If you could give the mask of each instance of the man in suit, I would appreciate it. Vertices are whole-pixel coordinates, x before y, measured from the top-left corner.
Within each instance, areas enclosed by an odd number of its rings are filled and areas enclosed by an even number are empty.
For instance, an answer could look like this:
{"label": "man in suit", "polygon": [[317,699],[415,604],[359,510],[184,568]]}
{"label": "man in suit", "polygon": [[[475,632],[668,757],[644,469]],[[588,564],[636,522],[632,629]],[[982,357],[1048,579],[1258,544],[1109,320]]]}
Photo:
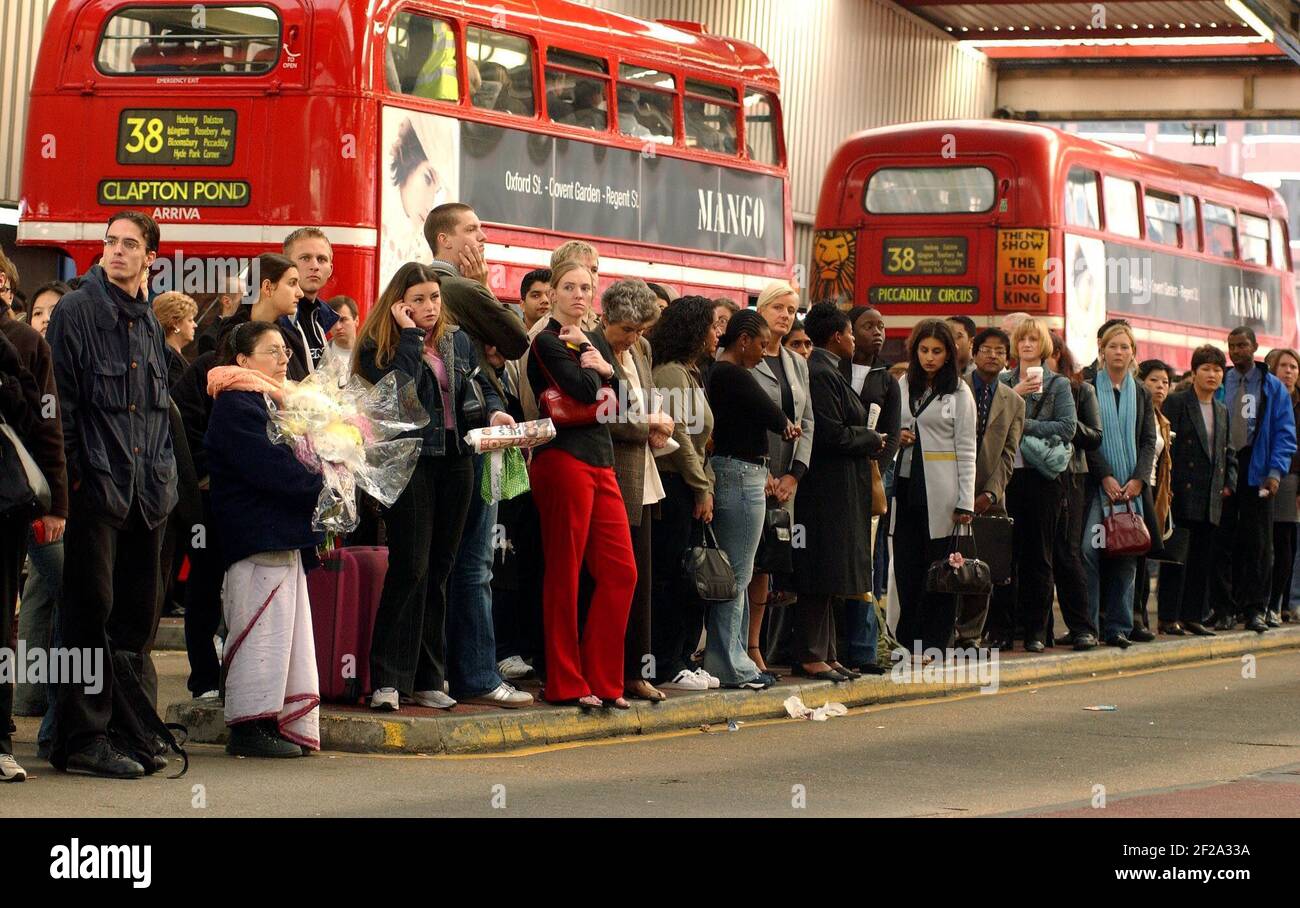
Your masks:
{"label": "man in suit", "polygon": [[[974,371],[965,378],[975,397],[977,413],[977,449],[974,512],[978,515],[1006,517],[1005,491],[1014,469],[1015,456],[1020,444],[1025,414],[1024,400],[1009,386],[999,381],[998,376],[1007,366],[1011,348],[1010,338],[999,328],[987,328],[975,335],[972,342]],[[963,596],[960,601],[955,631],[955,644],[958,648],[977,647],[988,612],[990,596]]]}
{"label": "man in suit", "polygon": [[1168,628],[1162,619],[1160,632],[1177,634],[1186,631],[1207,637],[1215,633],[1203,625],[1207,618],[1207,599],[1216,533],[1226,501],[1232,495],[1237,482],[1237,456],[1230,443],[1227,408],[1215,397],[1227,367],[1223,352],[1210,344],[1194,350],[1191,361],[1193,386],[1170,396],[1163,407],[1173,437],[1171,483],[1173,493],[1172,510],[1176,526],[1188,532],[1187,556],[1183,565],[1163,563],[1160,576],[1160,599],[1177,605],[1161,609],[1161,616],[1177,613],[1178,619]]}

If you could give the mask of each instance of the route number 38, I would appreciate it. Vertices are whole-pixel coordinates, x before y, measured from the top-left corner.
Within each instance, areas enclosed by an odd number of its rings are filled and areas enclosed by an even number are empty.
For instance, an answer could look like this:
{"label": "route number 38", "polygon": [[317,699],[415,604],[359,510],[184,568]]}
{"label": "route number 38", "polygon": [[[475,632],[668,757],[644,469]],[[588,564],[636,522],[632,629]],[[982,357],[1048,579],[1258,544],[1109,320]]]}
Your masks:
{"label": "route number 38", "polygon": [[126,121],[129,128],[129,140],[123,149],[128,153],[137,153],[141,151],[151,154],[158,154],[163,149],[163,138],[164,124],[162,119],[158,118],[128,117]]}
{"label": "route number 38", "polygon": [[890,258],[887,269],[887,273],[910,272],[915,268],[915,250],[909,246],[900,247],[894,246],[888,249]]}

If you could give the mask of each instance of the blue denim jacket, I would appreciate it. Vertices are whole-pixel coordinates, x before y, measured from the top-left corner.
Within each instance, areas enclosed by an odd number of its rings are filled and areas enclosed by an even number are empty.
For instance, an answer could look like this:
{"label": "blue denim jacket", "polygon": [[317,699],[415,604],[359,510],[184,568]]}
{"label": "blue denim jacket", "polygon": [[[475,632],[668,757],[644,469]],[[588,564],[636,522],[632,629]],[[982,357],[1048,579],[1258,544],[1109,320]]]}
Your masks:
{"label": "blue denim jacket", "polygon": [[133,300],[111,285],[98,264],[89,270],[81,287],[63,297],[53,315],[47,333],[58,391],[73,507],[85,507],[118,528],[124,524],[133,504],[137,502],[148,526],[158,526],[177,503],[177,471],[169,420],[170,403],[164,333],[142,293]]}

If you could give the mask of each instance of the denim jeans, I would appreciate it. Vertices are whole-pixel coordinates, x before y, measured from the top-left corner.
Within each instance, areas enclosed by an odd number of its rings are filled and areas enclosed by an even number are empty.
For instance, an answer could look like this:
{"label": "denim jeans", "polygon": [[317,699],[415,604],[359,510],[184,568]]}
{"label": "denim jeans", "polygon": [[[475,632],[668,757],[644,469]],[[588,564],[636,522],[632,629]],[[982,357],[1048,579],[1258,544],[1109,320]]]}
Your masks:
{"label": "denim jeans", "polygon": [[[18,624],[18,639],[24,640],[29,651],[38,648],[48,650],[51,644],[57,606],[62,594],[64,547],[63,539],[39,546],[29,532],[28,551],[30,567],[26,583],[22,593]],[[44,714],[48,703],[47,684],[16,684],[14,699],[14,714],[20,716],[38,716]]]}
{"label": "denim jeans", "polygon": [[753,573],[753,563],[760,540],[766,509],[765,485],[767,474],[765,467],[724,456],[710,459],[715,475],[715,500],[712,526],[719,545],[730,561],[737,581],[737,595],[732,601],[709,603],[706,610],[706,642],[704,668],[724,685],[734,685],[755,679],[759,673],[756,665],[747,655],[749,615],[747,588]]}
{"label": "denim jeans", "polygon": [[1081,548],[1087,578],[1089,611],[1093,626],[1098,626],[1101,602],[1105,600],[1105,625],[1103,629],[1103,639],[1109,641],[1120,635],[1128,636],[1133,631],[1133,605],[1135,593],[1136,570],[1138,557],[1106,558],[1094,543],[1103,518],[1103,509],[1099,493],[1093,488],[1083,529]]}
{"label": "denim jeans", "polygon": [[879,627],[875,602],[856,598],[843,600],[843,647],[840,653],[840,660],[845,666],[856,667],[876,663]]}
{"label": "denim jeans", "polygon": [[1297,545],[1295,556],[1293,562],[1293,580],[1289,595],[1289,609],[1294,612],[1300,613],[1300,583],[1295,582],[1300,578],[1300,545]]}
{"label": "denim jeans", "polygon": [[494,557],[493,543],[497,521],[497,504],[486,505],[479,491],[486,455],[474,455],[474,479],[469,510],[450,580],[446,624],[447,652],[447,677],[450,695],[457,699],[479,696],[494,690],[503,682],[496,668],[496,647],[492,611],[492,569]]}

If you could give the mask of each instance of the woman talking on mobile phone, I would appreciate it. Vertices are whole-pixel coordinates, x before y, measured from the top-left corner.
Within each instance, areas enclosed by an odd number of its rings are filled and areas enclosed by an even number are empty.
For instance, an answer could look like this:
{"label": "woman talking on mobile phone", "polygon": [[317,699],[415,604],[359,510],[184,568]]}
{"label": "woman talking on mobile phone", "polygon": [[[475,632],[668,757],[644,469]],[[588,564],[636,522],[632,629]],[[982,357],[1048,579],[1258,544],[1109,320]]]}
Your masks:
{"label": "woman talking on mobile phone", "polygon": [[481,397],[494,425],[511,420],[489,381],[478,371],[475,351],[468,335],[450,322],[443,308],[439,274],[418,262],[399,267],[360,329],[354,363],[356,373],[374,384],[393,371],[415,383],[418,398],[430,417],[426,426],[405,435],[422,439],[420,459],[403,493],[385,514],[389,543],[389,566],[377,612],[371,645],[371,708],[396,711],[403,696],[420,706],[448,709],[457,703],[442,690],[447,674],[447,584],[460,543],[473,489],[474,465],[462,437],[468,429],[464,402]]}

